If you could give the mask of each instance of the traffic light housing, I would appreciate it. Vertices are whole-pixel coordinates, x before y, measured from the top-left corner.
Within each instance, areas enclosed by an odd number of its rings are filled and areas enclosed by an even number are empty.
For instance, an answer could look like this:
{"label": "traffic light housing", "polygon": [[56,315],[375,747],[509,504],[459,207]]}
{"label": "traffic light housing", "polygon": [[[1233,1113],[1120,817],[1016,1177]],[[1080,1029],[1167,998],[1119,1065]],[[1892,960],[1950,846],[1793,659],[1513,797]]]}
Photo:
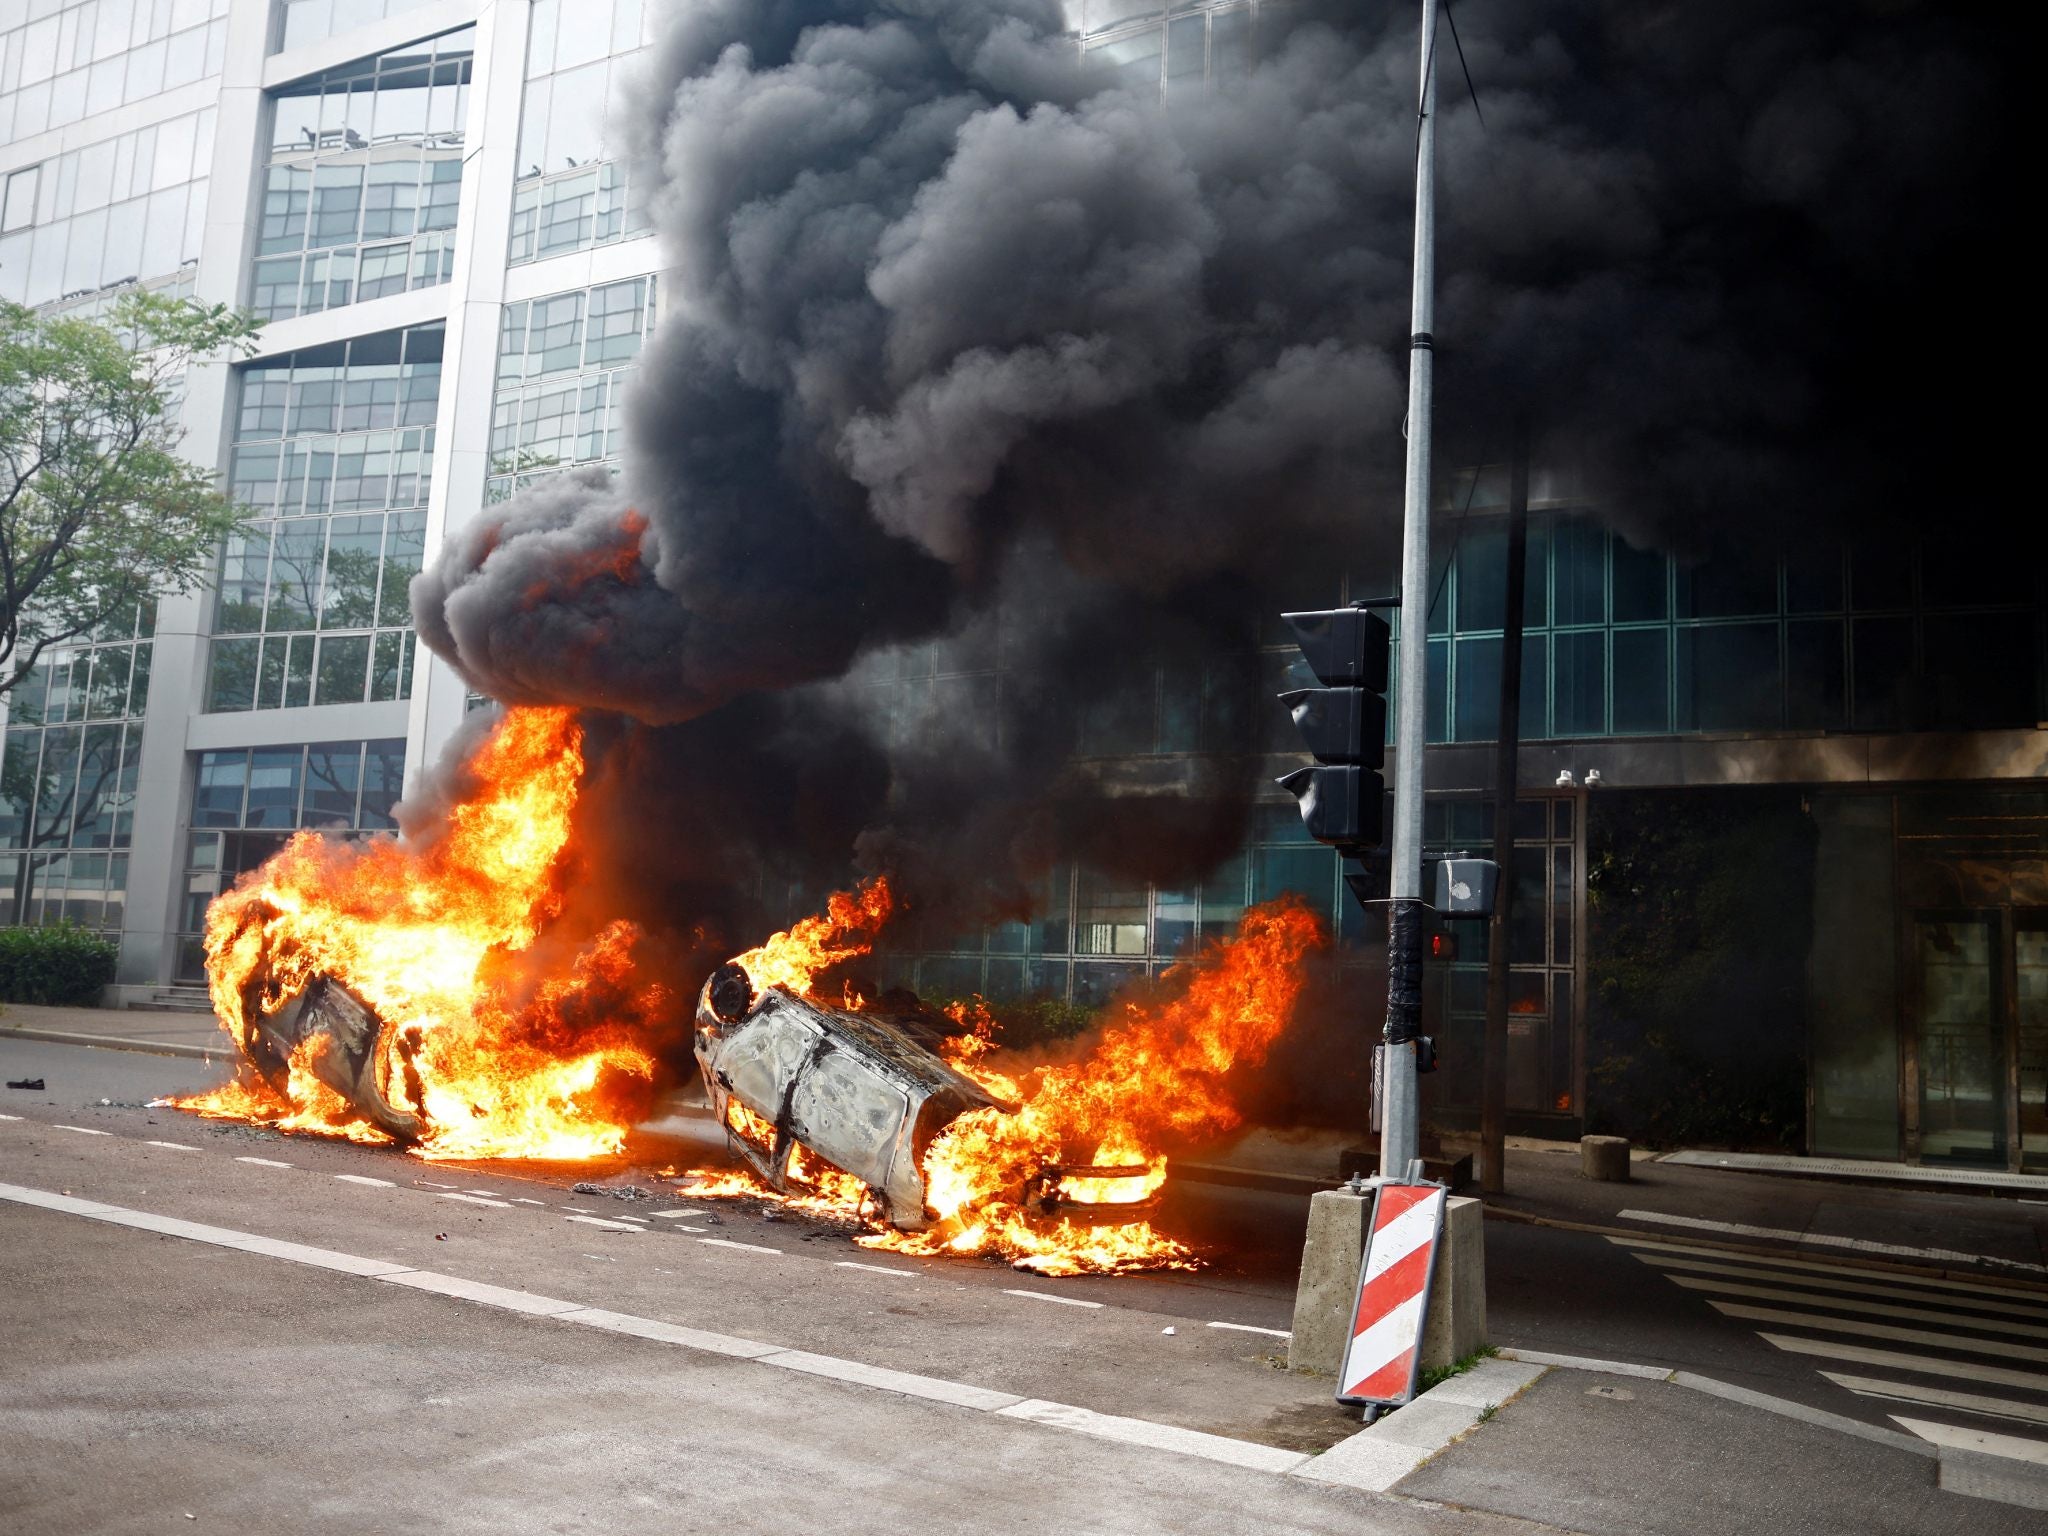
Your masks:
{"label": "traffic light housing", "polygon": [[1382,842],[1384,786],[1380,769],[1384,760],[1391,633],[1386,621],[1367,607],[1283,614],[1321,687],[1280,694],[1316,763],[1277,780],[1294,795],[1311,837],[1351,854],[1376,847]]}

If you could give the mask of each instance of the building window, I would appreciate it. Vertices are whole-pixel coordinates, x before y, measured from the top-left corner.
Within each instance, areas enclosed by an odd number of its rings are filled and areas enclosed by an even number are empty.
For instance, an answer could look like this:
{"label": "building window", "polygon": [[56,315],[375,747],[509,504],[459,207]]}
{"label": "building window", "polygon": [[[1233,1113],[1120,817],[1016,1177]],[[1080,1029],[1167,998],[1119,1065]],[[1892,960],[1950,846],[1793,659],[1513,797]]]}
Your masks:
{"label": "building window", "polygon": [[650,41],[655,9],[643,0],[574,0],[565,11],[562,0],[535,0],[531,14],[509,257],[515,265],[647,234],[652,227],[630,181],[614,127],[635,59]]}
{"label": "building window", "polygon": [[261,318],[286,318],[446,282],[452,274],[475,31],[472,26],[282,86],[273,97],[270,156],[264,177],[250,305]]}
{"label": "building window", "polygon": [[431,489],[443,332],[439,323],[287,354],[243,369],[229,486],[237,501],[264,514],[226,540],[217,585],[206,704],[208,712],[399,700],[409,697],[414,648],[407,588],[423,563],[427,504]]}
{"label": "building window", "polygon": [[189,271],[197,261],[206,205],[216,113],[209,107],[67,151],[7,177],[0,241],[0,295],[31,306],[79,299],[138,282],[155,284]]}
{"label": "building window", "polygon": [[393,830],[405,769],[405,744],[402,737],[196,753],[192,822],[187,841],[186,881],[179,917],[177,980],[203,984],[205,913],[212,900],[281,849],[295,831],[310,830],[341,837]]}
{"label": "building window", "polygon": [[649,276],[505,306],[502,315],[487,498],[496,502],[564,467],[616,462],[621,450],[624,394],[638,351],[655,320],[657,279]]}
{"label": "building window", "polygon": [[8,698],[8,725],[0,745],[0,926],[72,922],[118,936],[124,917],[127,868],[153,649],[154,607],[149,605],[112,617],[89,637],[48,652]]}
{"label": "building window", "polygon": [[0,6],[0,144],[16,142],[220,73],[225,52],[227,0],[157,0],[154,4],[128,0],[14,0]]}
{"label": "building window", "polygon": [[429,0],[280,0],[273,53],[308,45],[417,8]]}

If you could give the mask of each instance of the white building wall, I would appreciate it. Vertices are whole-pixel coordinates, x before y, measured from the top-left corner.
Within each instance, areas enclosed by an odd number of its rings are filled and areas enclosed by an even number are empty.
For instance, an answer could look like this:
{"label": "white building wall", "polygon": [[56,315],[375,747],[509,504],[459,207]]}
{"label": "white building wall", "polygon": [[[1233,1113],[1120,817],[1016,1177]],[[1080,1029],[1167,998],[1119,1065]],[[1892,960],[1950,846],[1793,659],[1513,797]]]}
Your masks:
{"label": "white building wall", "polygon": [[[557,294],[657,271],[656,243],[642,233],[510,268],[508,259],[533,0],[432,0],[275,54],[269,47],[283,33],[280,0],[228,0],[218,74],[0,145],[0,177],[107,137],[213,106],[215,122],[198,256],[187,268],[194,297],[206,302],[248,303],[268,151],[269,93],[313,74],[474,23],[477,28],[452,281],[274,322],[265,328],[256,360],[335,341],[439,320],[446,326],[433,483],[427,507],[427,555],[483,505],[489,469],[501,312],[508,302]],[[188,886],[187,856],[197,756],[202,751],[404,736],[408,788],[461,722],[467,689],[446,665],[419,650],[409,699],[209,713],[205,709],[216,595],[210,591],[166,599],[160,607],[136,795],[117,995],[139,1001],[173,983]],[[214,363],[192,371],[183,410],[190,456],[227,472],[238,398],[239,369]],[[615,49],[646,35],[637,0],[571,0],[579,29],[594,26],[606,10]],[[24,297],[27,273],[0,266],[0,296]],[[0,0],[0,26],[9,18],[9,0]]]}

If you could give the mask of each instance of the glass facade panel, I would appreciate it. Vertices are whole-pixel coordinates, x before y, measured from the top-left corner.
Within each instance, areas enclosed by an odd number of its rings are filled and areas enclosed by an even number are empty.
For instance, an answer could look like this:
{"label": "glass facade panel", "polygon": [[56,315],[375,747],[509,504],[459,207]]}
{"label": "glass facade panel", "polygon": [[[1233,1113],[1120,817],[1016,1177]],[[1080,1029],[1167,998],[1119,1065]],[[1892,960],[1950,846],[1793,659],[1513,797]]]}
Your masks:
{"label": "glass facade panel", "polygon": [[655,12],[639,0],[565,0],[535,0],[530,28],[508,261],[515,265],[648,234],[652,226],[631,184],[617,128],[621,100],[652,34]]}
{"label": "glass facade panel", "polygon": [[475,30],[468,27],[286,84],[273,98],[269,160],[263,176],[250,306],[263,319],[288,318],[447,281],[452,276],[455,214],[460,192]]}
{"label": "glass facade panel", "polygon": [[615,464],[621,449],[624,398],[640,347],[653,326],[657,307],[656,277],[649,276],[506,306],[501,315],[496,395],[494,399],[488,500],[499,501],[561,469],[591,463]]}
{"label": "glass facade panel", "polygon": [[0,144],[19,141],[220,73],[225,50],[228,0],[75,0],[69,5],[49,0],[12,0],[0,6]]}
{"label": "glass facade panel", "polygon": [[229,539],[222,553],[206,708],[215,712],[408,697],[411,635],[406,586],[422,564],[427,499],[431,493],[443,330],[436,324],[286,354],[242,369],[229,483],[237,499],[269,514]]}

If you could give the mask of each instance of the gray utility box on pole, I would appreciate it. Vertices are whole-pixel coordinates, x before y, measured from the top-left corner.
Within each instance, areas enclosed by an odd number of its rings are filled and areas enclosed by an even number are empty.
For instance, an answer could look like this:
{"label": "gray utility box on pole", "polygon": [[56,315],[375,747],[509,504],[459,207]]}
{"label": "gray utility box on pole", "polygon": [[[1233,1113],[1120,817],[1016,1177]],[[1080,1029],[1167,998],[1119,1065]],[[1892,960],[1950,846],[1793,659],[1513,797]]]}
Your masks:
{"label": "gray utility box on pole", "polygon": [[1489,917],[1493,911],[1500,868],[1494,861],[1453,855],[1442,860],[1437,867],[1434,907],[1440,917],[1464,919]]}

